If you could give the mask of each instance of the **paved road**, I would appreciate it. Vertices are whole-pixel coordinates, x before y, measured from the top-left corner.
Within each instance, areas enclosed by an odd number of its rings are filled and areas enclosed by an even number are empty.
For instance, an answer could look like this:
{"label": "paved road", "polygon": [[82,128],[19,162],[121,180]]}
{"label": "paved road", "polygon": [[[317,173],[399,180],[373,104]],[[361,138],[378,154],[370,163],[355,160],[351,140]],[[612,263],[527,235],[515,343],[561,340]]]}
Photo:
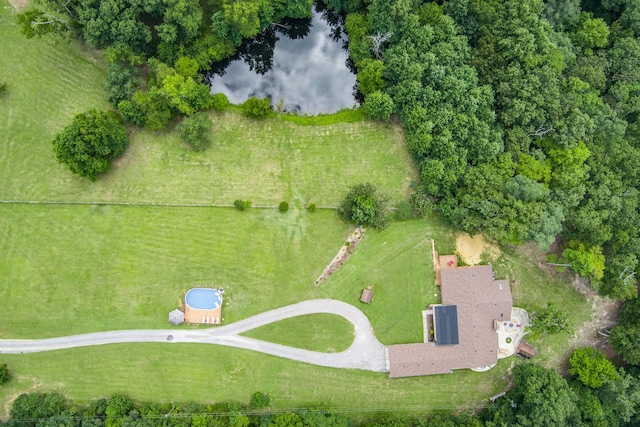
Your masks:
{"label": "paved road", "polygon": [[[86,346],[122,343],[156,342],[173,343],[200,343],[215,344],[241,348],[326,367],[358,369],[387,373],[385,348],[374,336],[369,320],[360,310],[349,304],[336,300],[322,299],[302,302],[266,312],[225,326],[196,330],[173,329],[157,330],[131,330],[111,331],[36,340],[0,340],[0,353],[20,354],[55,350]],[[292,317],[317,313],[329,313],[343,317],[354,325],[355,333],[353,344],[344,351],[337,353],[323,353],[290,347],[241,336],[239,334],[261,326]]]}

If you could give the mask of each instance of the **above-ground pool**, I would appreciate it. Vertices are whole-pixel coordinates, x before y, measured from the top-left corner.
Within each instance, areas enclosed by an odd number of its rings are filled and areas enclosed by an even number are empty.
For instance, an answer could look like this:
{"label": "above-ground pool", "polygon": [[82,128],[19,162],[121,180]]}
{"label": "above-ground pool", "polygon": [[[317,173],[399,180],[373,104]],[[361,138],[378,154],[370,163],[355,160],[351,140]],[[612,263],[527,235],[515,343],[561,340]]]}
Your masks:
{"label": "above-ground pool", "polygon": [[185,294],[185,301],[188,306],[194,309],[211,310],[218,308],[221,304],[222,300],[222,294],[217,290],[209,288],[192,288]]}

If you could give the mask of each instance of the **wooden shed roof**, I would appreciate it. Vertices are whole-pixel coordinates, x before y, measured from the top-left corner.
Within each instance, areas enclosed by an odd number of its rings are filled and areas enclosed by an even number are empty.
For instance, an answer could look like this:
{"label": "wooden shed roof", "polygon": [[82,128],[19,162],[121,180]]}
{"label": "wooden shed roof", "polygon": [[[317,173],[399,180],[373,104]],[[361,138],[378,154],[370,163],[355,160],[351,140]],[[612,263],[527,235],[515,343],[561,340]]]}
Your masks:
{"label": "wooden shed roof", "polygon": [[373,291],[368,289],[364,289],[362,292],[361,296],[360,301],[367,304],[370,304],[374,295],[374,293]]}

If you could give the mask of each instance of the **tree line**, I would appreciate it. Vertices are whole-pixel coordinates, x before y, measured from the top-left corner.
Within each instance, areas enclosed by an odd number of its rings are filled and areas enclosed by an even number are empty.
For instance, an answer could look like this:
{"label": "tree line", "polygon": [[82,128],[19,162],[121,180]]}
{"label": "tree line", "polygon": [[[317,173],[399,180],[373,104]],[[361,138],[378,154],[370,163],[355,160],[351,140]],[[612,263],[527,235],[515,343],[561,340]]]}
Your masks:
{"label": "tree line", "polygon": [[368,412],[365,407],[357,414],[322,408],[303,408],[296,410],[274,410],[269,408],[270,400],[266,393],[255,392],[249,403],[229,402],[206,404],[166,402],[137,402],[122,394],[117,394],[82,404],[68,399],[56,392],[33,392],[20,395],[11,406],[9,420],[0,424],[15,427],[41,427],[54,426],[77,427],[143,427],[147,426],[222,427],[353,427],[469,427],[534,426],[540,427],[585,426],[620,427],[637,425],[640,420],[640,372],[635,368],[629,369],[615,368],[600,351],[590,348],[575,350],[569,361],[572,378],[566,379],[554,371],[531,363],[518,364],[513,371],[514,388],[479,412],[452,413],[445,411],[420,416],[397,413]]}

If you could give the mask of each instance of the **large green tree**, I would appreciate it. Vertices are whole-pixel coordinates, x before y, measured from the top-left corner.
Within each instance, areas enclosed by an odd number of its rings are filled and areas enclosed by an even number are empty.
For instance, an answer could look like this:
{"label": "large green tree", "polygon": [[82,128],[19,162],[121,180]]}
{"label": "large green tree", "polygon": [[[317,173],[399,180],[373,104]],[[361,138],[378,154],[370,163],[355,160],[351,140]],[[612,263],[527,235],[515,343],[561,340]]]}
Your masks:
{"label": "large green tree", "polygon": [[587,386],[593,388],[600,388],[605,384],[612,381],[617,380],[619,376],[614,365],[606,357],[601,351],[590,347],[585,348],[579,348],[574,351],[569,359],[570,368],[569,373],[577,376],[578,380]]}
{"label": "large green tree", "polygon": [[577,396],[564,379],[557,372],[532,364],[520,364],[513,369],[515,388],[507,394],[506,399],[501,399],[499,407],[493,414],[492,420],[486,426],[493,427],[508,425],[546,427],[580,425],[580,415],[577,405]]}
{"label": "large green tree", "polygon": [[339,206],[337,210],[338,215],[346,221],[354,223],[361,226],[371,226],[375,228],[384,228],[387,224],[388,218],[386,210],[387,198],[383,195],[379,194],[374,186],[368,182],[363,184],[359,184],[353,187]]}
{"label": "large green tree", "polygon": [[109,160],[123,153],[128,145],[128,141],[125,128],[114,113],[109,111],[105,112],[94,110],[76,115],[71,124],[64,128],[55,138],[52,143],[57,160],[67,166],[73,173],[88,177],[91,181],[95,180],[98,174],[106,172],[109,168]]}

